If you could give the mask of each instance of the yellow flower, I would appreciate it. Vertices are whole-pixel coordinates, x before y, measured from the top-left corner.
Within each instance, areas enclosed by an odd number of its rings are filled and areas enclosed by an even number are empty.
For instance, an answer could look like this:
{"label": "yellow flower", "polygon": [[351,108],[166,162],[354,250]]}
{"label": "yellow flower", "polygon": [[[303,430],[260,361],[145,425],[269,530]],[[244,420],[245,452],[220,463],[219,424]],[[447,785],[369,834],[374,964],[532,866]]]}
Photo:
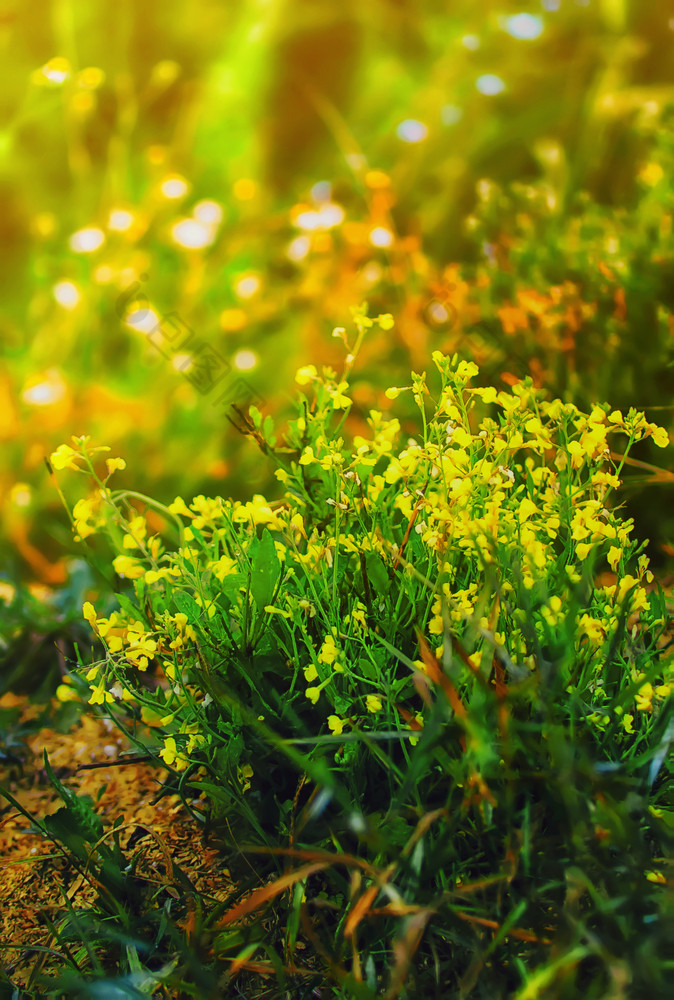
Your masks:
{"label": "yellow flower", "polygon": [[646,683],[637,691],[635,698],[636,705],[638,710],[644,712],[649,712],[652,708],[652,700],[654,693],[653,687],[650,683]]}
{"label": "yellow flower", "polygon": [[85,538],[93,534],[103,523],[100,513],[100,499],[96,497],[78,500],[73,509],[73,518],[76,530],[80,539]]}
{"label": "yellow flower", "polygon": [[291,618],[291,614],[287,611],[270,605],[264,607],[264,612],[271,614],[278,614],[287,619]]}
{"label": "yellow flower", "polygon": [[60,684],[56,690],[56,697],[60,702],[79,701],[79,696],[76,690],[71,686],[67,684]]}
{"label": "yellow flower", "polygon": [[537,513],[537,506],[526,496],[520,503],[518,512],[520,524],[522,523],[530,518]]}
{"label": "yellow flower", "polygon": [[334,715],[330,715],[327,720],[328,726],[331,731],[334,735],[341,735],[343,731],[344,726],[344,722],[340,720],[338,716]]}
{"label": "yellow flower", "polygon": [[83,616],[89,623],[92,627],[96,627],[96,613],[94,608],[91,602],[86,601],[83,605],[82,610]]}
{"label": "yellow flower", "polygon": [[306,697],[315,705],[319,698],[321,689],[318,687],[308,687],[305,692]]}
{"label": "yellow flower", "polygon": [[379,326],[381,330],[386,331],[391,330],[394,325],[394,317],[389,313],[381,314],[377,317],[377,321]]}
{"label": "yellow flower", "polygon": [[379,712],[382,708],[382,703],[381,698],[377,695],[370,694],[366,696],[366,706],[368,711],[373,714]]}
{"label": "yellow flower", "polygon": [[473,362],[461,361],[457,367],[456,372],[457,378],[463,381],[467,381],[479,373],[479,367]]}
{"label": "yellow flower", "polygon": [[110,458],[106,460],[106,464],[108,471],[109,476],[116,470],[124,470],[126,467],[126,463],[124,459],[120,458]]}
{"label": "yellow flower", "polygon": [[134,664],[142,671],[146,670],[148,665],[148,659],[154,658],[157,646],[156,641],[151,638],[151,633],[143,634],[130,629],[128,633],[129,644],[126,654],[127,659]]}
{"label": "yellow flower", "polygon": [[311,364],[299,368],[295,377],[295,381],[300,385],[305,385],[312,381],[316,380],[318,375],[316,367]]}
{"label": "yellow flower", "polygon": [[142,516],[137,516],[132,518],[128,525],[128,533],[124,535],[123,546],[126,550],[140,547],[146,535],[147,530],[145,520]]}
{"label": "yellow flower", "polygon": [[626,732],[630,734],[634,733],[634,719],[633,715],[629,714],[625,714],[622,718],[622,724]]}
{"label": "yellow flower", "polygon": [[318,655],[319,662],[328,665],[334,663],[338,652],[336,646],[335,641],[332,635],[328,635],[325,640]]}
{"label": "yellow flower", "polygon": [[616,572],[622,555],[622,551],[620,547],[616,546],[611,546],[608,551],[607,560],[613,571]]}
{"label": "yellow flower", "polygon": [[639,174],[640,179],[649,186],[654,186],[664,177],[664,171],[661,165],[652,161],[650,161],[644,165]]}
{"label": "yellow flower", "polygon": [[69,468],[77,471],[80,467],[76,464],[76,460],[82,457],[68,445],[62,444],[50,456],[50,463],[54,469],[61,470],[65,468]]}
{"label": "yellow flower", "polygon": [[318,678],[318,673],[316,668],[314,664],[311,664],[303,668],[305,679],[308,683],[310,683]]}
{"label": "yellow flower", "polygon": [[178,496],[168,507],[168,509],[171,513],[178,514],[186,517],[193,518],[195,515],[190,511],[182,498]]}
{"label": "yellow flower", "polygon": [[351,405],[352,401],[345,393],[348,388],[348,384],[346,381],[342,381],[335,387],[328,387],[328,391],[331,397],[334,410],[346,408]]}
{"label": "yellow flower", "polygon": [[241,767],[237,767],[237,778],[241,786],[241,791],[246,792],[251,786],[251,780],[254,775],[253,767],[250,764],[246,764]]}
{"label": "yellow flower", "polygon": [[159,755],[169,767],[173,766],[177,770],[184,770],[188,767],[189,759],[179,752],[174,737],[167,737],[164,742],[164,746]]}
{"label": "yellow flower", "polygon": [[241,523],[249,521],[256,525],[268,525],[275,529],[282,530],[284,526],[283,522],[279,516],[272,510],[264,496],[255,493],[251,502],[238,505],[232,514],[232,520],[237,523]]}
{"label": "yellow flower", "polygon": [[667,432],[665,429],[654,424],[650,424],[649,427],[653,441],[658,447],[663,448],[667,447],[669,444],[669,437]]}
{"label": "yellow flower", "polygon": [[91,695],[89,699],[89,705],[102,704],[112,702],[114,701],[114,697],[105,688],[105,677],[102,676],[97,685],[91,688]]}
{"label": "yellow flower", "polygon": [[128,556],[120,555],[113,560],[113,566],[116,573],[129,579],[138,579],[144,576],[145,571],[141,564]]}
{"label": "yellow flower", "polygon": [[585,542],[579,542],[576,546],[576,555],[578,560],[584,561],[587,557],[592,548],[592,544]]}

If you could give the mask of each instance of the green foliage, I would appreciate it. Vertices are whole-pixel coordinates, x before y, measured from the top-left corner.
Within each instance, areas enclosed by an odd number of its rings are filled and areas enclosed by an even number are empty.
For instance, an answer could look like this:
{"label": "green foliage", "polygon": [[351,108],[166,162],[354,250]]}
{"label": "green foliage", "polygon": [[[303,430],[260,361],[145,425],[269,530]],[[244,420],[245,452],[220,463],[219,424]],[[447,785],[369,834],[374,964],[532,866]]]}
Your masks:
{"label": "green foliage", "polygon": [[[259,960],[282,978],[300,964],[299,938],[346,998],[471,989],[477,995],[610,995],[616,980],[656,993],[664,989],[664,857],[671,838],[668,815],[671,670],[665,598],[653,583],[647,559],[612,500],[632,443],[646,437],[665,447],[667,434],[633,410],[626,414],[597,404],[589,414],[545,395],[527,379],[508,392],[471,385],[477,366],[434,354],[440,387],[413,372],[410,387],[389,389],[391,400],[409,391],[419,411],[415,437],[403,436],[398,419],[371,410],[368,436],[344,437],[344,411],[351,407],[348,378],[305,365],[296,380],[314,388],[275,453],[286,494],[282,503],[197,498],[188,506],[180,497],[164,509],[165,533],[150,536],[139,496],[111,489],[85,439],[51,457],[94,478],[98,505],[81,507],[76,531],[106,531],[117,546],[116,571],[132,579],[136,594],[105,618],[86,602],[83,613],[106,648],[106,657],[88,667],[91,699],[121,721],[139,718],[157,728],[158,750],[174,786],[229,851],[237,849],[273,880],[247,895],[245,879],[227,911],[203,923],[210,961],[252,969]],[[263,917],[277,928],[272,953],[259,935]],[[361,334],[373,322],[358,310],[354,315]],[[251,432],[272,453],[252,415]]]}
{"label": "green foliage", "polygon": [[[231,855],[237,890],[227,910],[202,903],[177,871],[171,891],[144,892],[118,842],[98,842],[95,813],[52,775],[65,804],[42,828],[97,885],[96,905],[53,923],[61,978],[35,986],[41,996],[265,996],[256,967],[299,1000],[329,980],[335,996],[616,997],[666,995],[669,904],[664,861],[671,846],[671,606],[652,579],[648,558],[672,553],[671,474],[659,459],[671,423],[673,314],[671,25],[664,5],[622,0],[538,5],[533,16],[499,0],[349,3],[204,4],[175,0],[165,18],[142,4],[115,10],[76,4],[36,21],[29,5],[15,5],[6,22],[7,124],[0,136],[4,322],[0,339],[0,528],[0,690],[53,691],[65,662],[74,668],[58,687],[63,719],[86,698],[134,733],[139,718],[155,730],[146,747],[194,815]],[[67,485],[73,539],[41,459],[83,428],[128,458],[126,480],[119,458],[102,470],[99,451],[80,438],[52,453],[50,470],[84,470],[93,486],[79,496]],[[284,428],[291,405],[283,387],[309,355],[296,381],[313,389]],[[354,309],[355,341],[340,326],[348,304],[366,297],[380,317]],[[440,388],[423,374],[406,375],[434,357]],[[92,571],[66,557],[84,540]],[[7,760],[21,754],[2,714]],[[28,575],[58,590],[14,586]]]}

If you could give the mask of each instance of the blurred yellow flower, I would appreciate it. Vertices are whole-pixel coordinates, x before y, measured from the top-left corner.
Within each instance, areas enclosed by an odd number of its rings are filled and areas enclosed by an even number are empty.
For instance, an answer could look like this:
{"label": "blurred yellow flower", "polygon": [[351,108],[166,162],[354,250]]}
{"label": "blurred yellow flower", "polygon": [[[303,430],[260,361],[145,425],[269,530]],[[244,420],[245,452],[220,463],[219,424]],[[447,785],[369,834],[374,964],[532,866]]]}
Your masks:
{"label": "blurred yellow flower", "polygon": [[190,511],[182,498],[178,496],[168,507],[168,509],[171,513],[180,514],[186,517],[193,518],[195,515]]}
{"label": "blurred yellow flower", "polygon": [[327,720],[328,726],[331,732],[335,735],[341,735],[344,727],[344,723],[338,716],[334,715],[330,715]]}
{"label": "blurred yellow flower", "polygon": [[299,368],[296,373],[295,380],[299,385],[305,385],[314,380],[318,377],[317,368],[312,364]]}
{"label": "blurred yellow flower", "polygon": [[127,556],[121,555],[113,559],[113,567],[118,575],[131,579],[138,579],[144,576],[145,570],[137,561]]}
{"label": "blurred yellow flower", "polygon": [[75,461],[81,457],[69,446],[62,443],[50,456],[49,460],[52,467],[57,470],[61,470],[67,468],[73,469],[77,471],[79,468]]}
{"label": "blurred yellow flower", "polygon": [[79,701],[80,699],[76,690],[70,685],[64,683],[59,685],[56,690],[56,697],[62,703],[70,701]]}
{"label": "blurred yellow flower", "polygon": [[63,57],[58,56],[52,58],[38,70],[33,73],[32,78],[33,82],[39,85],[48,85],[57,86],[65,82],[71,76],[71,67],[69,61]]}

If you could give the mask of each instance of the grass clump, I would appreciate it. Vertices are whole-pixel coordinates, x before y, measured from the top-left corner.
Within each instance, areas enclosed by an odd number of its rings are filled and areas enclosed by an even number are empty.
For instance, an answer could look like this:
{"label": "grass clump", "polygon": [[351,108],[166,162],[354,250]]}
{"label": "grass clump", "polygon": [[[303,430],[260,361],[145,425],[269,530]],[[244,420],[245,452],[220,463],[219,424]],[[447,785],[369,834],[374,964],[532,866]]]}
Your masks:
{"label": "grass clump", "polygon": [[436,386],[423,372],[386,395],[411,394],[420,414],[411,435],[393,414],[370,410],[357,434],[348,429],[351,367],[367,327],[391,325],[387,314],[371,321],[362,309],[354,312],[358,335],[342,375],[308,365],[298,370],[298,413],[279,442],[270,420],[251,407],[247,430],[277,463],[283,499],[177,498],[168,506],[109,483],[124,461],[108,457],[104,473],[87,438],[56,450],[51,464],[93,476],[95,490],[71,512],[78,535],[108,534],[116,573],[128,581],[109,613],[88,600],[82,609],[104,651],[59,689],[65,700],[81,692],[133,733],[136,721],[151,725],[155,738],[142,744],[167,770],[167,780],[230,856],[238,887],[229,904],[198,913],[200,961],[220,985],[236,976],[276,975],[285,996],[308,996],[316,982],[331,982],[335,996],[610,997],[665,993],[665,860],[674,814],[668,804],[671,668],[666,602],[617,502],[622,467],[633,443],[646,438],[666,447],[667,433],[631,409],[627,415],[598,404],[587,414],[522,380],[507,391],[476,385],[477,365],[435,352]]}

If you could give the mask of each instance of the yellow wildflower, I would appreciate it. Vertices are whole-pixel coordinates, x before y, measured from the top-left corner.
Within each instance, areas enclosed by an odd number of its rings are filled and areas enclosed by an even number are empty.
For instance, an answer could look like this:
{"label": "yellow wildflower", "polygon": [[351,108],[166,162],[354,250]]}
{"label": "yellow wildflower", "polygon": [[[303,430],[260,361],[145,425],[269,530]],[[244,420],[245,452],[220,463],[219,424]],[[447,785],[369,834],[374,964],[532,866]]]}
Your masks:
{"label": "yellow wildflower", "polygon": [[333,635],[328,635],[325,640],[318,655],[319,662],[329,665],[334,663],[338,652]]}
{"label": "yellow wildflower", "polygon": [[318,375],[316,367],[311,364],[299,368],[296,373],[295,380],[298,384],[303,386],[317,379]]}
{"label": "yellow wildflower", "polygon": [[138,579],[144,576],[145,570],[139,562],[127,556],[119,555],[113,561],[113,567],[118,575],[131,579]]}
{"label": "yellow wildflower", "polygon": [[110,475],[116,470],[123,471],[126,467],[126,463],[124,459],[120,458],[106,458],[106,464],[108,471],[108,475]]}
{"label": "yellow wildflower", "polygon": [[330,715],[327,720],[328,726],[331,732],[335,735],[341,735],[344,727],[344,723],[338,716],[334,715]]}
{"label": "yellow wildflower", "polygon": [[70,701],[80,701],[79,696],[76,690],[71,686],[65,683],[59,685],[56,690],[56,697],[62,703]]}
{"label": "yellow wildflower", "polygon": [[178,514],[186,517],[193,518],[194,514],[190,511],[182,498],[178,496],[168,507],[168,509],[171,513]]}
{"label": "yellow wildflower", "polygon": [[78,471],[80,467],[75,462],[82,457],[68,445],[62,444],[50,456],[49,460],[52,467],[57,470],[68,468]]}
{"label": "yellow wildflower", "polygon": [[94,608],[91,602],[86,601],[83,605],[82,610],[83,616],[89,623],[93,629],[96,625],[96,613]]}
{"label": "yellow wildflower", "polygon": [[177,770],[185,770],[189,762],[188,758],[178,750],[174,737],[167,737],[164,742],[164,746],[159,755],[169,767],[173,766]]}

